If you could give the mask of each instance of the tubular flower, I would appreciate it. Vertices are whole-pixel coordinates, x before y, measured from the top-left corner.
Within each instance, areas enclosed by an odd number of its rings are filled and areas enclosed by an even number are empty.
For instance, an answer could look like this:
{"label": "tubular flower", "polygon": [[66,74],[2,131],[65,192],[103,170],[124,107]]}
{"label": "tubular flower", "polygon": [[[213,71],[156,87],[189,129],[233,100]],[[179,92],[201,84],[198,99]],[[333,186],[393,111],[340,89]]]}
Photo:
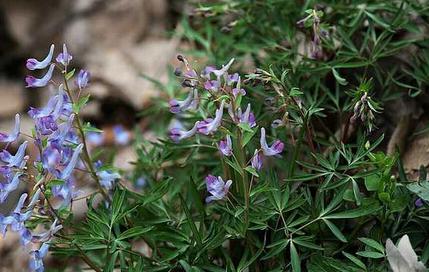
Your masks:
{"label": "tubular flower", "polygon": [[30,252],[30,256],[29,267],[30,271],[35,272],[43,272],[44,270],[43,258],[47,255],[49,247],[49,244],[47,243],[43,243],[41,247],[37,250],[34,250]]}
{"label": "tubular flower", "polygon": [[26,65],[27,69],[31,70],[42,69],[46,68],[51,62],[53,55],[55,47],[53,43],[50,47],[49,53],[48,54],[43,61],[39,61],[34,58],[31,58],[27,60]]}
{"label": "tubular flower", "polygon": [[198,102],[198,92],[195,88],[193,90],[189,92],[187,97],[185,100],[181,101],[174,99],[170,100],[169,103],[170,108],[170,112],[175,113],[184,112],[182,111],[190,110],[194,110],[197,108]]}
{"label": "tubular flower", "polygon": [[280,140],[275,140],[275,142],[269,147],[266,141],[265,128],[261,128],[261,134],[260,143],[262,151],[265,156],[272,156],[280,154],[283,151],[284,145]]}
{"label": "tubular flower", "polygon": [[71,174],[77,163],[78,159],[83,147],[83,144],[79,144],[74,151],[74,152],[68,164],[60,174],[60,179],[61,179],[65,180],[69,178]]}
{"label": "tubular flower", "polygon": [[251,160],[251,164],[252,168],[257,169],[255,170],[260,170],[262,167],[263,161],[263,157],[261,153],[257,150],[255,150],[254,154]]}
{"label": "tubular flower", "polygon": [[197,132],[197,128],[200,122],[198,121],[194,124],[193,128],[187,131],[183,130],[180,128],[172,128],[170,131],[169,136],[173,141],[178,142],[182,140],[193,136]]}
{"label": "tubular flower", "polygon": [[203,134],[208,135],[216,131],[221,124],[223,113],[224,105],[224,101],[222,101],[219,109],[216,110],[214,119],[210,118],[200,122],[198,125],[198,132]]}
{"label": "tubular flower", "polygon": [[11,132],[10,134],[0,133],[0,142],[7,143],[13,142],[14,141],[18,138],[20,131],[20,116],[21,115],[17,114],[15,116],[15,123],[14,128]]}
{"label": "tubular flower", "polygon": [[207,67],[203,70],[202,77],[209,79],[211,74],[213,73],[219,81],[221,76],[225,75],[231,66],[234,61],[234,59],[233,57],[226,65],[222,65],[222,67],[221,69],[217,69],[211,66]]}
{"label": "tubular flower", "polygon": [[20,180],[21,173],[16,173],[11,181],[5,184],[0,184],[0,203],[6,202],[5,201],[10,193],[18,188]]}
{"label": "tubular flower", "polygon": [[250,127],[251,128],[255,126],[256,126],[255,117],[253,113],[252,111],[251,113],[251,107],[250,102],[247,106],[246,111],[243,113],[241,113],[241,109],[238,110],[239,122],[241,123],[248,124]]}
{"label": "tubular flower", "polygon": [[81,90],[86,88],[88,84],[90,76],[90,73],[86,70],[81,69],[77,77],[76,82],[79,89]]}
{"label": "tubular flower", "polygon": [[236,97],[240,94],[244,96],[246,95],[246,91],[245,90],[241,88],[241,78],[242,77],[238,76],[237,83],[236,87],[232,89],[232,94],[233,92],[234,97]]}
{"label": "tubular flower", "polygon": [[51,64],[48,71],[47,72],[42,78],[35,78],[35,77],[30,75],[25,78],[26,84],[27,82],[26,88],[29,88],[42,87],[46,86],[52,77],[53,72],[55,67],[55,64]]}
{"label": "tubular flower", "polygon": [[62,230],[62,225],[60,224],[58,224],[58,219],[55,219],[50,228],[46,231],[42,233],[36,235],[32,235],[31,240],[31,242],[35,242],[33,243],[40,242],[46,242],[50,240],[56,232],[58,232],[61,228]]}
{"label": "tubular flower", "polygon": [[56,59],[57,62],[62,64],[63,66],[67,67],[72,59],[72,55],[68,53],[68,52],[67,48],[65,44],[63,44],[63,52],[58,55]]}
{"label": "tubular flower", "polygon": [[207,190],[211,195],[206,198],[206,202],[208,203],[214,200],[221,200],[225,198],[228,193],[230,187],[233,181],[229,180],[225,183],[220,176],[216,178],[216,177],[212,175],[208,175],[205,179]]}
{"label": "tubular flower", "polygon": [[25,166],[26,162],[25,153],[28,143],[26,140],[25,142],[20,145],[15,155],[11,155],[7,150],[4,150],[0,152],[0,160],[6,163],[7,163],[6,167],[17,167],[21,169]]}
{"label": "tubular flower", "polygon": [[220,141],[219,145],[219,149],[223,155],[227,156],[231,156],[232,154],[232,143],[230,135],[227,135],[225,139]]}

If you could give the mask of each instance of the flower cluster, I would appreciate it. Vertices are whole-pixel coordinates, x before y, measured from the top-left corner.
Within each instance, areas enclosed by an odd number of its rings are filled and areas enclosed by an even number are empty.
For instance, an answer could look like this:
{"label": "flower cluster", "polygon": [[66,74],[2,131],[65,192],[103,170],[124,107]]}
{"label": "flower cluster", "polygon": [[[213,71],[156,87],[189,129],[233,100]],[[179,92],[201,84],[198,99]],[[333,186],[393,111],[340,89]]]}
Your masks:
{"label": "flower cluster", "polygon": [[[14,210],[9,215],[0,215],[0,232],[4,237],[8,229],[20,234],[21,244],[29,250],[31,271],[44,271],[43,258],[47,255],[50,241],[57,232],[62,229],[61,219],[58,215],[60,210],[69,209],[73,199],[77,194],[74,183],[73,171],[82,166],[88,168],[84,171],[94,171],[94,176],[98,177],[101,186],[110,189],[114,186],[114,181],[119,178],[119,174],[96,167],[92,168],[88,166],[93,163],[89,160],[81,160],[80,156],[83,151],[88,152],[82,141],[84,134],[82,127],[76,115],[79,111],[74,108],[74,99],[79,101],[81,92],[89,83],[89,73],[85,70],[80,70],[76,79],[75,84],[79,94],[73,97],[72,90],[68,85],[68,80],[73,77],[74,71],[68,72],[68,67],[73,57],[68,51],[65,44],[63,50],[56,58],[56,63],[53,63],[53,58],[55,46],[51,45],[48,55],[42,61],[32,58],[27,60],[26,67],[32,71],[48,68],[47,72],[40,79],[30,75],[25,78],[27,88],[45,87],[50,81],[54,74],[54,69],[59,68],[65,83],[57,86],[57,92],[52,96],[44,107],[38,108],[31,107],[28,112],[34,123],[34,128],[32,136],[22,134],[20,130],[20,114],[15,115],[15,125],[11,133],[0,133],[0,142],[6,143],[6,148],[0,152],[0,174],[2,178],[0,185],[0,203],[5,202],[11,192],[17,189],[22,180],[33,185],[36,190],[32,195],[30,202],[26,205],[27,193],[22,194]],[[21,134],[23,136],[31,138],[35,147],[39,150],[39,158],[31,165],[26,165],[30,158],[25,154],[30,141],[24,141],[19,147],[15,154],[10,153],[7,149],[11,144],[18,141]],[[41,223],[46,230],[38,233],[27,227],[26,222],[30,221],[33,216],[45,218],[47,214],[52,214],[52,221],[46,220]],[[129,136],[119,128],[116,132],[121,143],[127,142]],[[37,176],[29,173],[30,169],[37,172]]]}
{"label": "flower cluster", "polygon": [[[188,61],[185,57],[179,55],[177,59],[184,64],[185,72],[177,68],[175,74],[183,79],[182,86],[189,89],[187,96],[184,100],[171,99],[169,103],[170,112],[176,114],[179,120],[185,111],[196,111],[204,106],[201,102],[207,100],[217,106],[213,116],[211,117],[196,121],[191,129],[185,129],[180,122],[176,122],[175,126],[171,128],[169,135],[174,142],[178,142],[191,137],[197,134],[214,137],[221,127],[232,123],[233,127],[224,131],[228,132],[218,144],[218,147],[221,154],[226,157],[234,156],[234,151],[232,137],[236,138],[241,142],[242,134],[246,131],[252,131],[257,125],[255,115],[251,109],[251,104],[248,103],[244,112],[240,105],[243,98],[248,92],[242,87],[241,76],[237,73],[230,74],[228,71],[234,62],[233,58],[219,69],[212,66],[205,67],[202,71],[200,75],[191,67]],[[260,149],[256,149],[252,157],[249,161],[249,166],[256,170],[260,170],[262,166],[264,157],[277,156],[283,151],[284,145],[280,140],[275,140],[270,147],[267,142],[265,129],[261,127],[260,145]],[[225,184],[220,176],[218,179],[210,175],[206,178],[207,191],[212,195],[206,199],[208,203],[214,200],[219,200],[225,198],[232,182],[230,179]],[[242,131],[235,136],[229,132],[238,130]],[[228,115],[223,115],[226,107]],[[226,116],[229,116],[230,120],[226,120]]]}

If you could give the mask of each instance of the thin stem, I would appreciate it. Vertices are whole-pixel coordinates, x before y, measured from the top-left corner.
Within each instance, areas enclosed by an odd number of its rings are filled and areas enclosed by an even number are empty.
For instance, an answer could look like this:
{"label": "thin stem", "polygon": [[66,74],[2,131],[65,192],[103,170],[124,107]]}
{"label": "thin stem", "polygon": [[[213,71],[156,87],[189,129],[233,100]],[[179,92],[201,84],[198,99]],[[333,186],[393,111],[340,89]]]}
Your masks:
{"label": "thin stem", "polygon": [[[101,193],[106,200],[110,202],[110,199],[108,195],[103,188],[94,168],[88,149],[86,141],[85,134],[83,130],[83,127],[79,117],[78,113],[75,113],[76,115],[75,121],[82,140],[83,146],[83,151],[86,163],[86,166],[90,173],[90,174],[95,181],[98,188]],[[74,104],[73,98],[70,91],[68,84],[68,82],[65,77],[66,74],[64,74],[64,83],[65,89],[72,103]]]}

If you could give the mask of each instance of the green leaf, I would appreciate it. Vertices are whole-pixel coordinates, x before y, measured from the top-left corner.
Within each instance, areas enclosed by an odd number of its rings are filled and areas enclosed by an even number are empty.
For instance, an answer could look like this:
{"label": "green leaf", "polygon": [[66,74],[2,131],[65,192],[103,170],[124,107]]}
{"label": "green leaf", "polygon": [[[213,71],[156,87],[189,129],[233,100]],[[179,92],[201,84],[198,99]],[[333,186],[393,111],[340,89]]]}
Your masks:
{"label": "green leaf", "polygon": [[416,194],[421,198],[426,201],[429,201],[429,181],[421,181],[423,182],[418,182],[412,183],[407,185],[407,189]]}
{"label": "green leaf", "polygon": [[328,220],[324,219],[323,220],[328,227],[335,236],[341,241],[346,243],[347,241],[346,237],[345,237],[337,227],[337,226]]}
{"label": "green leaf", "polygon": [[88,101],[89,101],[90,95],[88,94],[89,95],[85,95],[81,97],[78,101],[78,102],[73,104],[73,112],[75,113],[79,113],[82,107],[85,106]]}
{"label": "green leaf", "polygon": [[254,176],[259,177],[259,176],[256,170],[252,167],[251,166],[247,166],[247,167],[243,169],[245,170]]}
{"label": "green leaf", "polygon": [[153,226],[147,227],[137,226],[126,230],[118,236],[118,240],[123,240],[132,238],[140,236],[143,234],[148,232],[154,228]]}
{"label": "green leaf", "polygon": [[251,132],[251,133],[254,132],[248,123],[239,123],[238,126],[239,127],[244,131]]}
{"label": "green leaf", "polygon": [[198,230],[195,223],[190,211],[187,206],[186,202],[185,201],[181,195],[179,195],[183,209],[187,218],[187,220],[191,229],[194,234],[194,238],[199,246],[203,245],[202,244],[202,239],[201,235]]}
{"label": "green leaf", "polygon": [[75,70],[74,68],[73,70],[72,70],[65,75],[65,79],[68,81],[69,80],[74,76]]}
{"label": "green leaf", "polygon": [[371,205],[367,205],[354,209],[327,215],[323,218],[330,219],[345,219],[361,217],[373,214],[380,210],[382,207],[373,202],[372,201]]}
{"label": "green leaf", "polygon": [[342,251],[342,254],[351,261],[359,267],[365,270],[366,270],[366,265],[360,260],[356,257],[346,252]]}
{"label": "green leaf", "polygon": [[337,82],[341,85],[346,85],[348,84],[347,80],[340,76],[339,74],[333,66],[331,69],[334,76]]}
{"label": "green leaf", "polygon": [[386,256],[382,253],[371,251],[360,251],[355,254],[362,256],[363,257],[375,259],[383,258]]}
{"label": "green leaf", "polygon": [[366,187],[368,191],[378,191],[381,189],[382,181],[380,177],[376,174],[375,174],[365,177],[365,187]]}
{"label": "green leaf", "polygon": [[382,245],[378,242],[374,240],[369,238],[362,237],[357,239],[359,239],[359,240],[368,246],[375,249],[384,254],[384,246]]}
{"label": "green leaf", "polygon": [[300,258],[297,251],[295,246],[292,240],[290,243],[290,253],[292,269],[293,272],[300,272],[301,270],[301,264]]}

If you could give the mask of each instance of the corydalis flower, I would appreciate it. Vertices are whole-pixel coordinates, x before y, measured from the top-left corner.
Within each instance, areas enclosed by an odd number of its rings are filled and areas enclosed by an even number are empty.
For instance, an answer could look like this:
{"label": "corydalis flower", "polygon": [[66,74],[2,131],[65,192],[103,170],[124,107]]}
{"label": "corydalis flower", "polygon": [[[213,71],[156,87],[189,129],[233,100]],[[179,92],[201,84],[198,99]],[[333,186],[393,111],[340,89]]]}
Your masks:
{"label": "corydalis flower", "polygon": [[245,94],[246,96],[246,92],[245,90],[241,88],[241,78],[242,77],[238,76],[237,84],[236,87],[232,89],[232,94],[233,92],[234,97],[236,97],[240,94],[244,96]]}
{"label": "corydalis flower", "polygon": [[231,59],[226,65],[222,65],[222,68],[220,69],[216,69],[215,67],[209,66],[204,69],[201,76],[205,78],[210,79],[210,75],[213,74],[215,75],[218,81],[219,81],[221,76],[223,76],[227,72],[234,61],[234,59]]}
{"label": "corydalis flower", "polygon": [[69,178],[76,165],[80,154],[83,148],[83,144],[79,144],[75,149],[71,158],[69,162],[62,172],[60,173],[59,177],[64,180]]}
{"label": "corydalis flower", "polygon": [[42,69],[46,68],[51,62],[53,55],[55,46],[52,44],[50,47],[50,49],[48,55],[41,61],[36,60],[35,58],[31,58],[27,60],[26,65],[27,69],[31,70]]}
{"label": "corydalis flower", "polygon": [[170,108],[170,112],[175,113],[184,112],[182,111],[190,110],[194,110],[197,108],[198,102],[198,92],[195,88],[193,90],[189,92],[187,97],[185,100],[181,101],[174,99],[170,100],[169,103]]}
{"label": "corydalis flower", "polygon": [[418,261],[418,257],[413,249],[409,239],[407,235],[404,235],[399,241],[397,248],[390,239],[387,239],[386,244],[386,252],[388,261],[393,272],[414,272],[427,271],[423,263]]}
{"label": "corydalis flower", "polygon": [[172,128],[170,131],[169,136],[173,141],[178,142],[181,140],[191,137],[197,132],[197,128],[199,124],[199,121],[198,121],[194,124],[193,128],[187,131],[183,130],[180,128]]}
{"label": "corydalis flower", "polygon": [[57,62],[62,64],[63,66],[67,67],[72,59],[72,55],[68,53],[68,52],[67,48],[65,44],[63,44],[63,52],[58,55],[56,59]]}
{"label": "corydalis flower", "polygon": [[208,175],[205,179],[206,182],[207,190],[211,195],[206,198],[206,202],[208,203],[214,200],[221,200],[225,198],[228,193],[230,187],[233,181],[229,180],[225,183],[221,177],[220,176],[216,178],[216,177],[212,175]]}
{"label": "corydalis flower", "polygon": [[223,155],[227,156],[231,156],[232,154],[232,143],[230,135],[227,135],[225,139],[220,141],[219,145],[219,149]]}
{"label": "corydalis flower", "polygon": [[77,77],[76,82],[79,89],[81,90],[87,87],[89,81],[90,75],[90,73],[86,70],[81,69]]}
{"label": "corydalis flower", "polygon": [[44,270],[43,258],[47,255],[49,247],[49,244],[44,242],[40,248],[41,249],[31,251],[30,253],[30,257],[29,266],[30,271],[39,272],[43,272]]}
{"label": "corydalis flower", "polygon": [[266,141],[265,129],[263,128],[261,128],[261,134],[260,143],[262,151],[265,156],[273,156],[279,154],[283,151],[284,145],[280,140],[275,140],[271,147],[269,146],[268,145]]}
{"label": "corydalis flower", "polygon": [[13,142],[14,141],[18,138],[20,131],[20,116],[21,115],[17,114],[15,116],[15,125],[13,130],[9,134],[3,133],[0,132],[0,142],[7,143]]}
{"label": "corydalis flower", "polygon": [[0,203],[6,202],[5,201],[10,193],[18,188],[20,180],[21,173],[16,173],[10,182],[3,184],[4,183],[0,183]]}
{"label": "corydalis flower", "polygon": [[0,160],[6,163],[7,163],[7,167],[16,167],[20,168],[20,169],[24,167],[26,162],[25,153],[28,143],[26,140],[25,142],[20,145],[15,155],[11,155],[7,150],[4,150],[0,152]]}
{"label": "corydalis flower", "polygon": [[254,154],[251,160],[251,164],[252,168],[257,169],[255,170],[260,170],[262,167],[263,161],[263,157],[261,153],[257,150],[255,150]]}
{"label": "corydalis flower", "polygon": [[222,101],[219,109],[216,110],[214,119],[210,118],[200,122],[198,125],[198,132],[207,135],[216,131],[221,124],[223,114],[224,102],[225,101]]}
{"label": "corydalis flower", "polygon": [[247,124],[252,128],[252,127],[256,126],[255,117],[253,113],[252,111],[251,113],[251,107],[250,102],[247,106],[246,111],[243,113],[241,113],[241,109],[238,110],[239,120],[240,123]]}
{"label": "corydalis flower", "polygon": [[116,144],[121,145],[125,145],[129,143],[131,136],[130,138],[130,133],[124,129],[125,128],[121,125],[117,125],[113,127],[113,133],[114,139]]}
{"label": "corydalis flower", "polygon": [[46,86],[51,79],[55,66],[55,64],[51,64],[48,71],[47,72],[42,78],[35,78],[35,77],[30,75],[25,78],[26,84],[27,82],[26,88],[35,87],[42,87]]}
{"label": "corydalis flower", "polygon": [[102,165],[101,161],[98,161],[96,164],[96,168],[101,170],[97,171],[97,176],[99,177],[101,185],[105,188],[109,190],[113,188],[115,180],[120,179],[121,176],[117,173],[112,171],[107,170],[103,170],[101,169]]}

